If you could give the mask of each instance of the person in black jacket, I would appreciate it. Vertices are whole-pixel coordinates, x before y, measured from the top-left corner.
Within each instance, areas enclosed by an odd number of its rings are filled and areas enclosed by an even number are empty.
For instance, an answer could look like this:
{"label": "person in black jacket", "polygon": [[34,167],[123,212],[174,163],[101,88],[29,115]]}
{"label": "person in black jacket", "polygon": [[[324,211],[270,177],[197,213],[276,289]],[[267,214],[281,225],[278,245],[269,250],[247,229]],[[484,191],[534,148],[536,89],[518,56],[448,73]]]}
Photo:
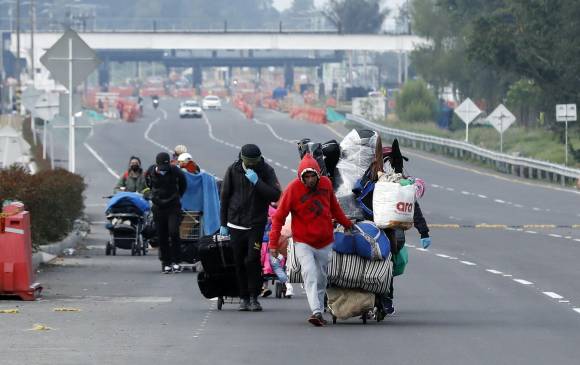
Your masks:
{"label": "person in black jacket", "polygon": [[220,235],[224,236],[231,235],[240,297],[241,299],[239,311],[262,311],[261,306],[257,299],[261,286],[261,262],[260,258],[263,235],[267,221],[269,204],[278,200],[281,194],[281,188],[273,168],[264,161],[259,147],[253,144],[246,144],[241,149],[240,158],[227,169],[221,189],[221,222]]}
{"label": "person in black jacket", "polygon": [[169,154],[165,152],[160,152],[156,158],[156,164],[148,168],[146,175],[146,182],[151,191],[152,210],[159,240],[159,255],[162,265],[162,273],[180,272],[182,269],[179,264],[180,246],[179,225],[181,220],[181,205],[180,200],[187,188],[187,181],[182,171],[176,166],[170,165],[170,158]]}

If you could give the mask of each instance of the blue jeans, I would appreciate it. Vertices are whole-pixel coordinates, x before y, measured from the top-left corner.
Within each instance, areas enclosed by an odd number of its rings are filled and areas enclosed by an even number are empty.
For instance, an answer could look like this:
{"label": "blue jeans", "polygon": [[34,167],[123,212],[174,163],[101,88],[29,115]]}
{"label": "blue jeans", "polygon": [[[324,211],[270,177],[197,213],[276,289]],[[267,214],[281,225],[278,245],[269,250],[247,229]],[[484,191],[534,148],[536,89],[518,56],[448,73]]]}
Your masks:
{"label": "blue jeans", "polygon": [[322,313],[324,309],[324,300],[327,284],[327,269],[331,256],[332,244],[321,249],[317,249],[307,244],[295,242],[295,248],[296,256],[301,267],[301,272],[308,301],[311,310],[313,314],[318,313]]}

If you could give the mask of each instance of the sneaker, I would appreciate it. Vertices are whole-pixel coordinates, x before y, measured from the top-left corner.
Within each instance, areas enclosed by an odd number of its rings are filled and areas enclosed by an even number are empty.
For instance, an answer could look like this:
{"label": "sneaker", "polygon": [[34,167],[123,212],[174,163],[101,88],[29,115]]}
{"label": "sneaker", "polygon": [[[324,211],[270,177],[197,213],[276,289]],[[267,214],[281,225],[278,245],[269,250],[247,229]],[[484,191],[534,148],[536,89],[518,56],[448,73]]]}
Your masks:
{"label": "sneaker", "polygon": [[165,265],[162,268],[162,273],[164,274],[168,274],[172,272],[172,270],[171,266]]}
{"label": "sneaker", "polygon": [[293,287],[290,283],[286,283],[286,287],[285,296],[286,298],[290,298],[294,295],[293,292]]}
{"label": "sneaker", "polygon": [[237,310],[242,311],[250,311],[250,304],[249,299],[245,298],[242,298],[240,302],[239,309]]}
{"label": "sneaker", "polygon": [[323,317],[321,313],[314,313],[316,314],[313,314],[308,318],[308,322],[312,324],[313,326],[317,327],[321,327],[327,324]]}
{"label": "sneaker", "polygon": [[262,307],[259,302],[258,303],[257,297],[255,297],[251,299],[249,309],[253,312],[258,312],[262,311]]}
{"label": "sneaker", "polygon": [[172,267],[172,271],[175,273],[179,273],[183,271],[183,269],[181,265],[177,264],[173,264]]}
{"label": "sneaker", "polygon": [[269,288],[265,287],[267,288],[263,288],[261,293],[261,297],[267,297],[271,295],[272,293],[272,292]]}
{"label": "sneaker", "polygon": [[391,306],[385,308],[385,313],[387,316],[391,316],[395,314],[396,313],[395,308],[392,304]]}

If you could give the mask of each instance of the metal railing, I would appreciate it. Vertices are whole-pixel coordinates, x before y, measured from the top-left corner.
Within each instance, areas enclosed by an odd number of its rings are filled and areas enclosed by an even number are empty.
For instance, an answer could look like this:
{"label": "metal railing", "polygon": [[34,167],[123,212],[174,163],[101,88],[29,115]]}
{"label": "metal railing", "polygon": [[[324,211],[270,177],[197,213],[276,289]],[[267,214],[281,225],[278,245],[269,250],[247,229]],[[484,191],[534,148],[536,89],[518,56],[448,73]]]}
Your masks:
{"label": "metal railing", "polygon": [[347,114],[347,119],[354,123],[376,131],[382,135],[398,139],[401,145],[430,152],[435,152],[460,159],[477,161],[501,172],[531,179],[545,180],[564,185],[572,185],[580,179],[580,169],[572,168],[550,162],[514,156],[482,148],[466,142],[426,135],[387,127],[367,120],[355,115]]}

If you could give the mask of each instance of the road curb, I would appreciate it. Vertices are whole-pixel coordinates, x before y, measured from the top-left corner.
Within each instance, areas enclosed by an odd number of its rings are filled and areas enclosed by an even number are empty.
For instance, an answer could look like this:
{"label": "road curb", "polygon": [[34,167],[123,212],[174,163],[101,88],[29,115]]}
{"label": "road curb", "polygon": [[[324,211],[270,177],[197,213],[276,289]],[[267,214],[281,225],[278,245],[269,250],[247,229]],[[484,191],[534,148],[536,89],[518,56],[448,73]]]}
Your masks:
{"label": "road curb", "polygon": [[63,250],[70,248],[76,248],[83,240],[87,236],[88,232],[80,231],[73,231],[63,240],[59,242],[47,245],[40,246],[39,251],[33,254],[32,261],[33,269],[36,270],[41,264],[45,264],[53,260],[57,257],[62,254]]}

